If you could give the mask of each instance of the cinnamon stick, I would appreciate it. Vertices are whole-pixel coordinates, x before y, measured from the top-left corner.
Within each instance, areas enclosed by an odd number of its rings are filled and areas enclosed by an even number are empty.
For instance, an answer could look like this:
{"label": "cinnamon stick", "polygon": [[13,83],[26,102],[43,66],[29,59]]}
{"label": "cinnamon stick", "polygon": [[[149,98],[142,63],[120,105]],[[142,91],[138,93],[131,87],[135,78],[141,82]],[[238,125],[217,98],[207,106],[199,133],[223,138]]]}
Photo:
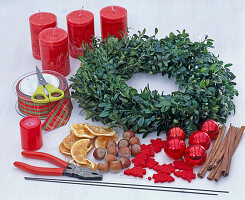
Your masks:
{"label": "cinnamon stick", "polygon": [[240,141],[244,131],[245,127],[243,125],[241,128],[236,130],[235,136],[233,141],[231,141],[228,154],[228,161],[226,166],[224,167],[226,168],[222,168],[222,172],[224,176],[228,176],[229,174],[230,167],[231,163],[232,157]]}
{"label": "cinnamon stick", "polygon": [[[232,138],[232,134],[234,138],[234,144],[230,143],[231,156],[229,162],[227,163],[226,159],[222,159],[218,164],[217,167],[211,170],[212,173],[210,173],[208,179],[211,180],[215,180],[217,182],[221,176],[223,172],[223,175],[227,176],[229,175],[229,171],[231,162],[231,158],[235,151],[240,141],[242,136],[245,129],[245,126],[243,126],[240,128],[232,127],[231,140]],[[226,172],[225,170],[224,172],[222,168],[224,166],[226,166]],[[227,174],[224,174],[225,173]]]}
{"label": "cinnamon stick", "polygon": [[227,144],[225,148],[224,155],[222,161],[222,163],[220,167],[221,168],[220,170],[222,173],[225,172],[229,162],[231,155],[231,147],[233,151],[233,146],[231,146],[232,142],[234,144],[235,135],[236,131],[235,133],[236,129],[232,126],[231,127],[231,133],[229,134]]}
{"label": "cinnamon stick", "polygon": [[213,179],[214,179],[217,183],[222,174],[221,165],[222,167],[222,163],[223,159],[220,163],[221,163],[220,167],[217,168],[217,171]]}
{"label": "cinnamon stick", "polygon": [[212,170],[211,169],[216,167],[218,163],[222,160],[225,150],[226,144],[227,146],[228,137],[231,131],[231,124],[230,126],[227,133],[224,138],[216,153],[213,158],[210,162],[209,167],[208,165],[208,170]]}
{"label": "cinnamon stick", "polygon": [[230,127],[232,128],[231,133],[229,136],[229,137],[227,145],[224,155],[221,166],[221,171],[223,175],[224,176],[228,176],[227,169],[229,172],[230,164],[234,148],[234,144],[237,131],[238,131],[238,130],[234,128],[236,127]]}
{"label": "cinnamon stick", "polygon": [[221,164],[221,162],[219,162],[217,166],[218,167],[213,168],[210,172],[207,178],[207,179],[211,181],[212,180],[213,180],[215,175],[217,172],[217,171],[219,168]]}
{"label": "cinnamon stick", "polygon": [[245,126],[242,126],[238,132],[235,140],[234,148],[233,155],[237,147],[240,142],[242,136],[245,129]]}
{"label": "cinnamon stick", "polygon": [[217,138],[213,145],[212,149],[211,150],[205,163],[199,171],[197,175],[199,178],[203,178],[205,175],[208,169],[208,166],[212,159],[216,153],[220,145],[225,133],[226,127],[227,126],[223,125]]}

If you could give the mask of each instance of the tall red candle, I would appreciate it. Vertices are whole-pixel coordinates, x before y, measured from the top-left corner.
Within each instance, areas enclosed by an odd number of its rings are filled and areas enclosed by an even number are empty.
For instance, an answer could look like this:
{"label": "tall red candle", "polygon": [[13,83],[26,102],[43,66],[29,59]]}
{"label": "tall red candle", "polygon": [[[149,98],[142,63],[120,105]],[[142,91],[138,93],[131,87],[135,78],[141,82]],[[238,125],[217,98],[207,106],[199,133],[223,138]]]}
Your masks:
{"label": "tall red candle", "polygon": [[122,38],[122,31],[125,35],[126,34],[127,28],[127,11],[125,8],[118,6],[109,6],[100,10],[101,28],[101,32],[102,38],[107,38],[109,34],[112,35],[113,35],[120,39]]}
{"label": "tall red candle", "polygon": [[42,65],[42,69],[45,70],[50,70],[58,72],[65,76],[69,74],[70,72],[70,63],[69,59],[68,42],[68,35],[66,31],[60,28],[50,28],[43,30],[40,34],[39,39],[40,37],[40,49]]}
{"label": "tall red candle", "polygon": [[85,10],[77,10],[68,14],[66,18],[67,20],[68,37],[69,41],[69,45],[70,55],[75,58],[78,58],[78,55],[83,55],[83,44],[87,43],[87,44],[91,43],[94,35],[94,17],[93,13],[90,12]]}
{"label": "tall red candle", "polygon": [[33,57],[40,60],[40,54],[39,39],[39,35],[42,30],[52,27],[55,27],[57,22],[57,18],[54,14],[46,12],[41,12],[34,14],[29,17],[30,29],[31,35],[32,49]]}
{"label": "tall red candle", "polygon": [[20,122],[20,123],[21,143],[24,150],[36,150],[42,147],[43,143],[42,138],[42,133],[41,122],[39,118],[34,116],[26,116],[28,117],[24,117]]}

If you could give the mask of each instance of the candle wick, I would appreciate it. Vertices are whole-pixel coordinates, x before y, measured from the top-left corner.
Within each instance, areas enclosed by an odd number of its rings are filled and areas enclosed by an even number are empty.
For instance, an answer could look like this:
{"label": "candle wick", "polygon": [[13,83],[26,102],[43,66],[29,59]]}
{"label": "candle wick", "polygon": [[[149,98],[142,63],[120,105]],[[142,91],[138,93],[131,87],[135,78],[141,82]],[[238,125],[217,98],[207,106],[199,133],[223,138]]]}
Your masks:
{"label": "candle wick", "polygon": [[30,121],[29,123],[28,121],[29,125],[31,125]]}
{"label": "candle wick", "polygon": [[39,9],[39,14],[42,19],[42,16],[43,18],[42,13]]}
{"label": "candle wick", "polygon": [[57,27],[57,25],[56,25],[53,30],[52,35],[56,34],[55,33],[55,31]]}
{"label": "candle wick", "polygon": [[113,5],[111,5],[111,7],[114,14],[115,11]]}
{"label": "candle wick", "polygon": [[82,12],[84,8],[84,4],[80,10],[79,17],[82,15]]}

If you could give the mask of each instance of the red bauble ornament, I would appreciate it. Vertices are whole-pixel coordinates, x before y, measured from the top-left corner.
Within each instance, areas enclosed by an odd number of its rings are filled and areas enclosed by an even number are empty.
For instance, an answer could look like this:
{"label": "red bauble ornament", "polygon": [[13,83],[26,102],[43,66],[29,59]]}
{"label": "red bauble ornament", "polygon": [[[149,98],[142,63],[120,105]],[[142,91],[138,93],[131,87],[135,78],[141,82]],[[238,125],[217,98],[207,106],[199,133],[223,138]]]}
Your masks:
{"label": "red bauble ornament", "polygon": [[211,119],[209,119],[205,121],[201,124],[200,129],[200,130],[205,131],[208,133],[211,139],[216,139],[218,137],[219,131],[219,126],[217,122]]}
{"label": "red bauble ornament", "polygon": [[166,139],[169,140],[171,138],[178,138],[182,140],[185,140],[186,135],[185,131],[181,128],[177,126],[176,127],[172,127],[167,133],[166,135]]}
{"label": "red bauble ornament", "polygon": [[203,131],[196,131],[192,133],[189,138],[189,145],[191,145],[198,144],[202,146],[207,150],[209,149],[211,142],[209,135],[208,136],[207,132]]}
{"label": "red bauble ornament", "polygon": [[187,147],[185,151],[184,156],[186,163],[191,166],[196,166],[201,165],[206,161],[207,155],[205,148],[198,144],[194,145],[192,145]]}
{"label": "red bauble ornament", "polygon": [[185,151],[186,147],[185,142],[183,140],[176,138],[170,138],[166,143],[164,149],[165,153],[170,157],[176,159],[178,159],[182,157]]}

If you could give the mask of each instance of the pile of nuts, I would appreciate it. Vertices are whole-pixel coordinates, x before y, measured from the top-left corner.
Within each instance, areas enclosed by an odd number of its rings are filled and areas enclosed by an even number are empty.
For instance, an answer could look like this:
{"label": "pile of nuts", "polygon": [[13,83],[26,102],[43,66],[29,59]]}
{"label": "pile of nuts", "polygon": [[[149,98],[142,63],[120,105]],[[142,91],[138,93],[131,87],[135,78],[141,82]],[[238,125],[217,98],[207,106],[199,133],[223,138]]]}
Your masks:
{"label": "pile of nuts", "polygon": [[[103,160],[104,158],[104,163],[98,163],[97,168],[100,172],[105,173],[109,171],[109,170],[114,173],[118,173],[123,169],[128,168],[131,164],[131,163],[130,159],[131,155],[135,157],[137,155],[141,152],[140,140],[136,137],[134,132],[130,130],[128,130],[123,133],[123,139],[121,139],[116,145],[116,142],[112,140],[108,141],[105,149],[100,147],[95,149],[93,153],[94,158],[97,160]],[[118,156],[119,158],[116,157]]]}

